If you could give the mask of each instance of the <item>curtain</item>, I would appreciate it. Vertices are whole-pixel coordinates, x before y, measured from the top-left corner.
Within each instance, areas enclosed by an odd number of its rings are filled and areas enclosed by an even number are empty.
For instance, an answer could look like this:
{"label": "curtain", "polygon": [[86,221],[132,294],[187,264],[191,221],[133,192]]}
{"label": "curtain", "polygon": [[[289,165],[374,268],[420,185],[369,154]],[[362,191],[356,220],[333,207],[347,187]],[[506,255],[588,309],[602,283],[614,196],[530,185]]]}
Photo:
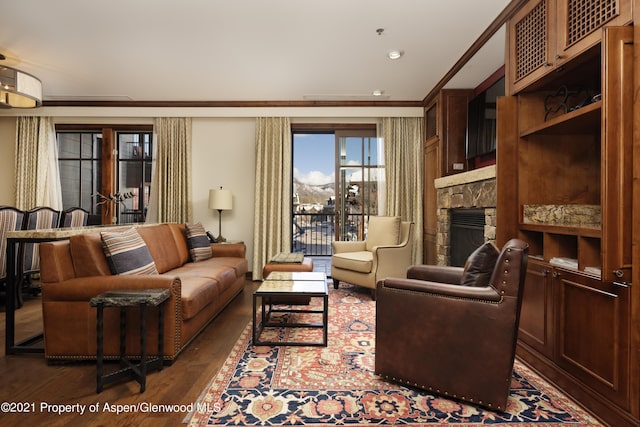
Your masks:
{"label": "curtain", "polygon": [[422,263],[423,208],[422,204],[423,194],[423,122],[421,117],[383,118],[381,122],[381,134],[384,140],[386,187],[386,214],[392,216],[399,216],[405,221],[414,221],[413,246],[413,263],[418,264]]}
{"label": "curtain", "polygon": [[291,192],[292,152],[292,146],[290,122],[289,118],[257,118],[256,127],[256,166],[254,234],[253,280],[261,280],[263,266],[273,256],[281,252],[289,252],[291,248],[292,220],[291,215],[292,196]]}
{"label": "curtain", "polygon": [[56,134],[53,120],[49,117],[18,117],[16,129],[16,159],[15,163],[16,177],[16,207],[23,210],[27,210],[39,206],[46,206],[56,210],[63,210],[62,193],[59,171]]}
{"label": "curtain", "polygon": [[152,169],[151,194],[146,222],[170,222],[183,223],[192,222],[191,132],[191,118],[155,118],[154,123],[155,154]]}

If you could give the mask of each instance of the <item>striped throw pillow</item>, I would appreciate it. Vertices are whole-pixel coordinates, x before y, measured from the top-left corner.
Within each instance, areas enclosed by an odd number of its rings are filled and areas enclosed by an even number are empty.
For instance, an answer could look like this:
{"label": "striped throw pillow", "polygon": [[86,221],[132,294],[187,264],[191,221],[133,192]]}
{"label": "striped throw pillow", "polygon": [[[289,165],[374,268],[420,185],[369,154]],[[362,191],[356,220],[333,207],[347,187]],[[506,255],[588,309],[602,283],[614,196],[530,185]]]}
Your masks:
{"label": "striped throw pillow", "polygon": [[203,261],[212,257],[212,251],[209,239],[206,234],[205,230],[201,223],[195,224],[185,224],[187,242],[191,258],[193,262]]}
{"label": "striped throw pillow", "polygon": [[136,229],[132,228],[122,232],[101,232],[101,236],[104,252],[112,273],[118,275],[147,275],[158,274],[155,263],[145,242]]}

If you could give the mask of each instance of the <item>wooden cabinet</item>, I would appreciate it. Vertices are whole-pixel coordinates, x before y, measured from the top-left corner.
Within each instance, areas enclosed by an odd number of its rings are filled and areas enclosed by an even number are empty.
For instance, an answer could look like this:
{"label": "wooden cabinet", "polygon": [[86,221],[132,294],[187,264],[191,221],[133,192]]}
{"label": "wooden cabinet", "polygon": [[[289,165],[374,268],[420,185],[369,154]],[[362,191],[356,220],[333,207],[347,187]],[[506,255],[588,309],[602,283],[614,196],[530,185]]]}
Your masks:
{"label": "wooden cabinet", "polygon": [[513,94],[529,88],[533,83],[537,83],[541,77],[570,65],[569,62],[600,43],[602,34],[601,29],[604,25],[611,26],[628,24],[632,18],[631,0],[609,0],[603,1],[581,0],[532,0],[517,12],[507,24],[509,57],[507,63],[507,84]]}
{"label": "wooden cabinet", "polygon": [[629,393],[630,351],[629,333],[631,325],[629,318],[629,287],[619,286],[590,277],[586,277],[571,270],[553,269],[552,274],[556,300],[556,364],[567,373],[608,400],[616,403],[621,408],[626,410],[630,409]]}
{"label": "wooden cabinet", "polygon": [[553,358],[553,333],[554,327],[552,282],[551,277],[552,267],[540,260],[530,257],[525,282],[519,329],[519,340],[549,358]]}
{"label": "wooden cabinet", "polygon": [[[556,384],[611,425],[637,425],[640,420],[640,379],[632,374],[638,370],[633,364],[640,345],[637,329],[639,290],[631,286],[633,229],[632,214],[634,93],[638,93],[634,79],[633,26],[606,27],[598,37],[597,47],[581,51],[573,60],[572,71],[547,74],[527,83],[526,90],[517,90],[498,102],[498,244],[504,244],[507,238],[515,236],[529,242],[531,259],[525,284],[518,347],[518,355]],[[570,102],[567,109],[549,114],[549,103],[562,85],[575,94],[585,87],[595,96],[585,105]]]}
{"label": "wooden cabinet", "polygon": [[435,179],[444,176],[466,171],[467,167],[465,148],[468,104],[473,95],[473,90],[451,89],[440,90],[438,95],[425,109],[424,178],[424,194],[423,205],[424,211],[423,228],[424,232],[423,241],[423,262],[430,264],[436,264],[437,226],[437,193],[433,183]]}
{"label": "wooden cabinet", "polygon": [[443,89],[432,103],[425,108],[426,132],[426,143],[432,143],[436,140],[439,145],[439,159],[441,176],[445,176],[466,171],[467,167],[465,148],[468,104],[473,95],[473,91],[465,89]]}

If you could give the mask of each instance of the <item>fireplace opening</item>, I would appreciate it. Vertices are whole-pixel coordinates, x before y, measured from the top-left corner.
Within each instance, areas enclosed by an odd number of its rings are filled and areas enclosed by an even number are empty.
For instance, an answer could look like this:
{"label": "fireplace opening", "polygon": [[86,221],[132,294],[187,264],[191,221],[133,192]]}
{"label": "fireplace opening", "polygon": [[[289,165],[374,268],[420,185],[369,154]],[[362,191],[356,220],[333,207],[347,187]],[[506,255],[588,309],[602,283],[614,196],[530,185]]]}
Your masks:
{"label": "fireplace opening", "polygon": [[450,223],[450,262],[452,266],[463,267],[468,257],[471,253],[485,242],[485,235],[484,231],[485,225],[485,214],[484,209],[452,209]]}

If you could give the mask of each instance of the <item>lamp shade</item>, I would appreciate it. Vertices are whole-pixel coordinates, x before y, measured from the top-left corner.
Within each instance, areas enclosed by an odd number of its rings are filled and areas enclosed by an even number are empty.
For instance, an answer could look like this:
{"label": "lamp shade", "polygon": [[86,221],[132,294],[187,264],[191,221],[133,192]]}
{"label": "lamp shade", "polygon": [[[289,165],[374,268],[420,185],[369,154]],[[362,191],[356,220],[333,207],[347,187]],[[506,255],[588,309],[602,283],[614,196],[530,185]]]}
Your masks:
{"label": "lamp shade", "polygon": [[232,194],[230,190],[221,189],[209,189],[209,209],[218,210],[231,210],[233,202]]}
{"label": "lamp shade", "polygon": [[0,108],[33,108],[41,106],[42,102],[42,85],[39,79],[31,75],[16,69],[6,66],[0,65]]}

